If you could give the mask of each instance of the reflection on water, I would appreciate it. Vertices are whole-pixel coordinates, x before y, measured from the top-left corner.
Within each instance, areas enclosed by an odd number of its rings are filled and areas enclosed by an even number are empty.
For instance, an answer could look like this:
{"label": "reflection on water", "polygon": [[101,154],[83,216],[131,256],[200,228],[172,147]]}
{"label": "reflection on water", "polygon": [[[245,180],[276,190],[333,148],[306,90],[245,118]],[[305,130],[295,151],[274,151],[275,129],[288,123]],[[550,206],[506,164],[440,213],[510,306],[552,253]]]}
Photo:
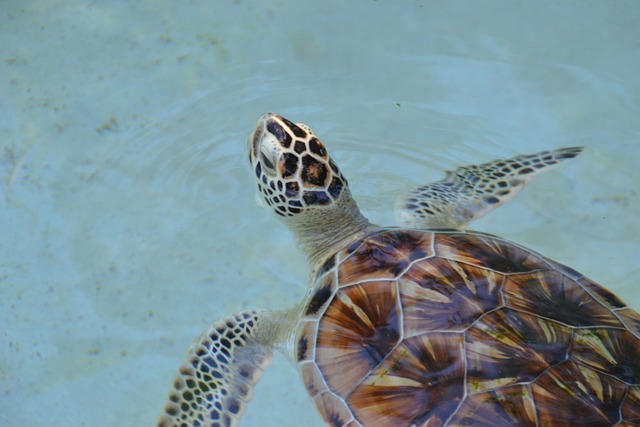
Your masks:
{"label": "reflection on water", "polygon": [[[140,2],[130,6],[70,4],[60,9],[52,2],[8,6],[0,21],[0,37],[6,41],[0,64],[0,162],[3,196],[0,201],[3,260],[0,269],[0,321],[5,324],[0,425],[150,425],[157,415],[177,365],[191,339],[211,321],[238,309],[252,307],[286,308],[298,302],[306,290],[307,268],[286,229],[255,205],[252,177],[246,162],[246,138],[259,115],[270,110],[313,126],[342,168],[364,213],[376,222],[391,224],[396,194],[416,184],[440,179],[447,168],[563,146],[586,145],[584,155],[538,178],[517,199],[477,223],[474,228],[506,237],[580,270],[640,309],[640,296],[634,286],[638,275],[640,154],[637,117],[639,105],[637,9],[620,3],[614,8],[570,2],[523,6],[505,2],[498,12],[479,5],[393,4],[363,1],[349,4],[290,4],[271,9],[252,1],[189,5],[177,9],[169,2]],[[294,370],[280,357],[259,385],[245,424],[269,426],[321,426]]]}

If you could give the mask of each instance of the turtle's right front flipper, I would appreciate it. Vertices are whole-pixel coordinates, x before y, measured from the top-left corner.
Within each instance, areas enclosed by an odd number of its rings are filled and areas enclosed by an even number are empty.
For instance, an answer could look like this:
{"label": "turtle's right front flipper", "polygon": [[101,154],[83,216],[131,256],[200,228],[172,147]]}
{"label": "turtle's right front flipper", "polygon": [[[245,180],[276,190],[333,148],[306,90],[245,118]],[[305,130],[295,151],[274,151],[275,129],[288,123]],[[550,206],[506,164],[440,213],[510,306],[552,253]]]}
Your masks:
{"label": "turtle's right front flipper", "polygon": [[505,203],[512,198],[536,175],[568,159],[573,158],[581,153],[583,147],[570,147],[514,157],[509,159],[497,160],[483,164],[460,167],[453,171],[447,171],[445,179],[416,188],[398,199],[396,206],[396,218],[400,225],[409,227],[435,229],[463,229],[471,222],[480,218],[489,212]]}
{"label": "turtle's right front flipper", "polygon": [[179,371],[165,405],[164,411],[158,423],[159,427],[197,426],[232,427],[238,426],[247,403],[252,397],[254,387],[271,360],[273,343],[278,339],[278,315],[265,310],[249,310],[234,314],[214,324],[196,340],[189,350]]}

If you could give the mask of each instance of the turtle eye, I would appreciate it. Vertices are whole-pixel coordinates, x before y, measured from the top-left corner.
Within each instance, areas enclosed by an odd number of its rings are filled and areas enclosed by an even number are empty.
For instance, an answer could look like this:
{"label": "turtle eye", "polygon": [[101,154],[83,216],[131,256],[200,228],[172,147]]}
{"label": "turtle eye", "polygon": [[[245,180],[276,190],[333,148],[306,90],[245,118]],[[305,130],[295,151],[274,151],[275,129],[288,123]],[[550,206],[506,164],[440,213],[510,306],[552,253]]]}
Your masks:
{"label": "turtle eye", "polygon": [[269,173],[271,175],[275,175],[276,173],[275,167],[274,163],[270,160],[267,154],[263,151],[261,151],[260,154],[260,160],[264,168],[265,172]]}

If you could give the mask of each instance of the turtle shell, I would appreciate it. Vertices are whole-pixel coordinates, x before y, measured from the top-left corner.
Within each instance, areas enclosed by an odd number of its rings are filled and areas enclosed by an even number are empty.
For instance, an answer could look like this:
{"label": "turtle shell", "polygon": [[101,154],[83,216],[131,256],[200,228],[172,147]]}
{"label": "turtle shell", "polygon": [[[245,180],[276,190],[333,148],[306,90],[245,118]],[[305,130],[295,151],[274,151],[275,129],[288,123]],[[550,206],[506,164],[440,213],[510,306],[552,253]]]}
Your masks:
{"label": "turtle shell", "polygon": [[296,361],[307,389],[328,426],[398,427],[403,426],[623,426],[640,425],[640,316],[611,293],[575,271],[510,242],[486,234],[456,231],[444,232],[386,229],[355,243],[328,259],[317,272],[316,284],[307,298],[295,336]]}

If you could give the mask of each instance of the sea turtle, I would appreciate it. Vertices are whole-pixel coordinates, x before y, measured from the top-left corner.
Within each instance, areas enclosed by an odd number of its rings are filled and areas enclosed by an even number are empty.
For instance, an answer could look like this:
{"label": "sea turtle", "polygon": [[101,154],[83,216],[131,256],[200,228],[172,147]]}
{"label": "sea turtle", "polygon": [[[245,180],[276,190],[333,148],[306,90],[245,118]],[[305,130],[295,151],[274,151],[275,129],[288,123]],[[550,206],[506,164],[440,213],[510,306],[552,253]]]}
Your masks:
{"label": "sea turtle", "polygon": [[250,310],[238,312],[215,323],[194,342],[174,381],[159,426],[238,426],[253,389],[271,359],[272,348],[282,351],[296,366],[324,421],[330,426],[398,427],[403,426],[640,426],[640,316],[610,292],[574,270],[497,236],[464,230],[466,225],[512,198],[534,175],[582,152],[580,147],[565,148],[458,168],[441,181],[417,188],[400,199],[395,211],[402,227],[383,227],[370,223],[359,211],[345,179],[323,145],[309,127],[270,113],[262,115],[249,139],[249,158],[263,202],[291,228],[312,269],[309,292],[299,306],[287,311]]}

